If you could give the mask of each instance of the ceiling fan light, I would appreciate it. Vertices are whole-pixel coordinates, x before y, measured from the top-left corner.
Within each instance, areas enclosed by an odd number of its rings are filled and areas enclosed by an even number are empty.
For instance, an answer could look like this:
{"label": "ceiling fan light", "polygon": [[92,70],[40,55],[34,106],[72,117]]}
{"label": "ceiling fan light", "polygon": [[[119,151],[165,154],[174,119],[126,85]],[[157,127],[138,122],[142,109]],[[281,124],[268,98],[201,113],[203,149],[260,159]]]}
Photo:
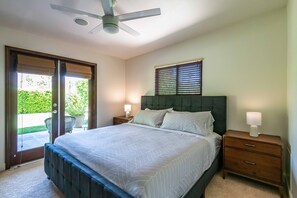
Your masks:
{"label": "ceiling fan light", "polygon": [[112,34],[115,34],[119,32],[119,29],[117,25],[116,24],[106,23],[108,24],[103,24],[103,28],[105,32]]}
{"label": "ceiling fan light", "polygon": [[114,34],[119,32],[118,22],[118,18],[115,16],[106,15],[102,17],[103,21],[103,28],[105,32],[112,34]]}

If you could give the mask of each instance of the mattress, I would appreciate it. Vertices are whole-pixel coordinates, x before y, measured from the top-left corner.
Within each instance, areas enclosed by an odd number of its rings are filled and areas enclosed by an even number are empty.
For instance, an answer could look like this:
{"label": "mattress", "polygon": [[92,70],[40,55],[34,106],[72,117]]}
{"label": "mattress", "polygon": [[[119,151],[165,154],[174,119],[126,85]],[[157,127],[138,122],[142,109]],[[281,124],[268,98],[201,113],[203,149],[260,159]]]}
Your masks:
{"label": "mattress", "polygon": [[114,126],[99,128],[80,133],[67,134],[56,139],[54,144],[62,149],[130,194],[135,197],[179,197],[185,194],[199,178],[210,166],[219,150],[220,142],[220,136],[215,133],[211,133],[207,136],[201,136],[183,132],[149,127],[141,125],[131,124],[124,124]]}

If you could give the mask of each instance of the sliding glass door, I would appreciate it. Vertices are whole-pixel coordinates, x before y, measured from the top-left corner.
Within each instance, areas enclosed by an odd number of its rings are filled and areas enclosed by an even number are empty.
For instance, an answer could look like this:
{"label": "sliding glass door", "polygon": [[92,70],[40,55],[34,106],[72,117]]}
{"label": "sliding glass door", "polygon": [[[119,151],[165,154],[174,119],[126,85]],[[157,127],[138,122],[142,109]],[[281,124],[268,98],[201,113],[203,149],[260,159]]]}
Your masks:
{"label": "sliding glass door", "polygon": [[18,80],[17,89],[17,151],[19,152],[41,147],[46,143],[51,141],[52,129],[51,121],[52,119],[52,76],[48,75],[42,75],[22,73],[18,72],[17,77]]}
{"label": "sliding glass door", "polygon": [[[89,109],[91,103],[89,99],[90,97],[89,93],[92,87],[92,74],[93,76],[92,68],[88,66],[75,64],[67,62],[61,62],[62,77],[63,76],[62,82],[63,86],[62,97],[64,100],[65,107],[65,111],[61,113],[66,117],[67,121],[64,126],[65,132],[79,132],[87,130],[89,127],[89,112],[94,111],[91,109]],[[72,130],[69,124],[71,120],[75,120],[75,124]],[[90,121],[92,122],[92,118]]]}
{"label": "sliding glass door", "polygon": [[[65,132],[79,132],[88,129],[88,79],[79,78],[71,77],[66,76],[65,81],[65,114],[66,118],[68,118],[67,122],[65,122]],[[75,124],[72,130],[69,124],[73,119],[75,120]]]}
{"label": "sliding glass door", "polygon": [[44,144],[49,142],[52,143],[57,137],[66,133],[71,133],[82,132],[90,128],[96,128],[96,77],[95,73],[96,69],[93,65],[81,64],[71,60],[63,60],[59,57],[52,57],[54,56],[8,47],[6,47],[6,138],[6,162],[7,168],[13,165],[44,157],[43,156],[44,152]]}
{"label": "sliding glass door", "polygon": [[[7,110],[6,131],[7,138],[6,147],[7,149],[6,158],[10,160],[6,164],[13,165],[43,157],[43,147],[45,143],[51,142],[52,138],[58,131],[58,116],[53,116],[55,112],[54,106],[57,104],[57,82],[57,70],[58,72],[57,62],[53,59],[13,52],[10,52],[10,71],[6,77],[7,92],[6,99]],[[47,124],[49,120],[53,120],[50,125]]]}

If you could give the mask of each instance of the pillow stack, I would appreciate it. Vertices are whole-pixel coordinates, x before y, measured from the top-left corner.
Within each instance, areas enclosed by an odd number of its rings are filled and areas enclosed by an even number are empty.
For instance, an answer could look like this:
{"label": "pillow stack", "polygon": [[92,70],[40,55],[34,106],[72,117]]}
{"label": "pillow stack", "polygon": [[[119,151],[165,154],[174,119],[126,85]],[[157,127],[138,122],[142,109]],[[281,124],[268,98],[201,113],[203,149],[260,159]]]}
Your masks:
{"label": "pillow stack", "polygon": [[165,114],[171,110],[172,112],[172,107],[171,109],[157,110],[151,110],[149,109],[141,110],[136,114],[131,122],[131,123],[140,124],[146,125],[154,127],[160,127],[163,121]]}
{"label": "pillow stack", "polygon": [[208,133],[213,131],[213,125],[214,119],[210,111],[200,112],[181,112],[173,111],[175,112],[170,112],[165,115],[163,122],[160,128],[176,130],[181,131],[188,132],[200,135],[206,136]]}
{"label": "pillow stack", "polygon": [[175,130],[180,131],[192,133],[204,136],[213,131],[213,122],[215,121],[210,111],[196,112],[183,112],[175,111],[171,108],[167,109],[161,110],[151,110],[149,109],[141,110],[136,114],[131,122],[132,123],[146,125],[154,127],[159,127],[165,129]]}

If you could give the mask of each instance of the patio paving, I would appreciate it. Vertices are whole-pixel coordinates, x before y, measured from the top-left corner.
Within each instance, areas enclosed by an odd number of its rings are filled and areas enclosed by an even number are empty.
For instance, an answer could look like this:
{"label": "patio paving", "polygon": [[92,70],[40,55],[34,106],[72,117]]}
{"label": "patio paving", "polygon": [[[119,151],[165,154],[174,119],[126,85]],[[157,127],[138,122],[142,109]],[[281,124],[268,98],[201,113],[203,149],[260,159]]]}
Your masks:
{"label": "patio paving", "polygon": [[[22,151],[38,147],[44,146],[44,144],[49,142],[49,135],[48,131],[43,131],[41,132],[29,133],[21,135],[18,135],[18,151]],[[72,134],[73,133],[81,132],[85,131],[85,127],[83,128],[73,128]]]}
{"label": "patio paving", "polygon": [[18,135],[18,151],[26,150],[42,146],[46,143],[49,142],[49,136],[48,131],[41,131],[43,132],[27,133],[29,134]]}

